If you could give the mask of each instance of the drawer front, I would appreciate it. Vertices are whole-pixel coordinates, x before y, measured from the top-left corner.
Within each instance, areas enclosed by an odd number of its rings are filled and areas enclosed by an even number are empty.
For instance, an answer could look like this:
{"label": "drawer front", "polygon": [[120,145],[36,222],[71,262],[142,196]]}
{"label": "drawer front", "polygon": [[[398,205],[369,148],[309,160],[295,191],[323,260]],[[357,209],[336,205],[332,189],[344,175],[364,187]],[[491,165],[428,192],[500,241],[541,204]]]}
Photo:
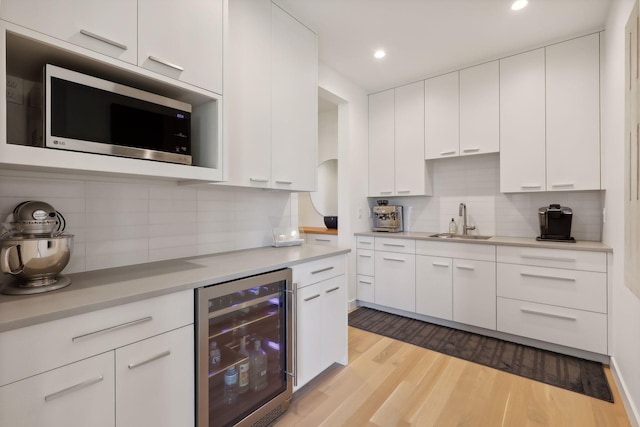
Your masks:
{"label": "drawer front", "polygon": [[345,274],[345,257],[341,255],[333,257],[326,258],[298,265],[293,267],[293,280],[297,285],[300,288],[331,278]]}
{"label": "drawer front", "polygon": [[373,303],[375,302],[375,278],[371,276],[357,275],[357,299],[361,301]]}
{"label": "drawer front", "polygon": [[338,247],[338,235],[312,234],[306,234],[306,243],[316,245],[327,246]]}
{"label": "drawer front", "polygon": [[496,258],[496,249],[495,245],[466,243],[430,241],[424,240],[420,240],[416,242],[416,254],[423,255],[445,257],[464,259],[469,259],[483,261],[489,261],[494,262]]}
{"label": "drawer front", "polygon": [[375,247],[375,238],[372,236],[357,236],[356,238],[357,248],[360,249],[374,249]]}
{"label": "drawer front", "polygon": [[194,302],[193,289],[162,296],[67,318],[10,331],[0,334],[0,386],[17,380],[147,338],[194,322]]}
{"label": "drawer front", "polygon": [[375,250],[379,251],[383,251],[400,253],[415,254],[415,240],[394,238],[381,238],[375,237]]}
{"label": "drawer front", "polygon": [[357,249],[357,274],[362,275],[374,276],[374,256],[375,252],[373,250]]}
{"label": "drawer front", "polygon": [[499,296],[515,299],[603,313],[607,313],[607,282],[606,273],[591,272],[575,270],[558,269],[511,264],[497,263],[497,292]]}
{"label": "drawer front", "polygon": [[497,246],[497,262],[529,265],[554,268],[560,268],[602,272],[607,272],[607,260],[606,253],[602,252],[596,252],[556,249],[524,247],[504,246]]}
{"label": "drawer front", "polygon": [[607,316],[603,314],[520,301],[499,297],[497,303],[497,325],[499,331],[589,351],[601,354],[607,354]]}

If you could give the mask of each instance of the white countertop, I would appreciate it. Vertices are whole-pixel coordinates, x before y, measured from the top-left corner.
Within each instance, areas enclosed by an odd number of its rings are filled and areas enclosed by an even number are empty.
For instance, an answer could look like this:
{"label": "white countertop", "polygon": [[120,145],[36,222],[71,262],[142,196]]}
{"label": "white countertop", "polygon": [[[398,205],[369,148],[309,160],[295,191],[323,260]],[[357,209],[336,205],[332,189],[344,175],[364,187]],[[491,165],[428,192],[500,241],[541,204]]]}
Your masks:
{"label": "white countertop", "polygon": [[563,242],[543,241],[538,241],[534,238],[514,237],[506,237],[494,236],[488,239],[471,239],[430,237],[438,232],[401,232],[397,233],[383,232],[359,232],[354,235],[394,238],[399,238],[417,240],[429,240],[454,243],[493,244],[494,245],[531,247],[572,250],[608,252],[613,252],[612,248],[600,242],[590,241]]}
{"label": "white countertop", "polygon": [[69,286],[58,290],[26,296],[0,295],[0,332],[6,331],[136,301],[171,293],[220,283],[284,268],[317,259],[348,253],[349,249],[304,244],[300,246],[275,248],[267,247],[128,266],[66,275],[73,281]]}

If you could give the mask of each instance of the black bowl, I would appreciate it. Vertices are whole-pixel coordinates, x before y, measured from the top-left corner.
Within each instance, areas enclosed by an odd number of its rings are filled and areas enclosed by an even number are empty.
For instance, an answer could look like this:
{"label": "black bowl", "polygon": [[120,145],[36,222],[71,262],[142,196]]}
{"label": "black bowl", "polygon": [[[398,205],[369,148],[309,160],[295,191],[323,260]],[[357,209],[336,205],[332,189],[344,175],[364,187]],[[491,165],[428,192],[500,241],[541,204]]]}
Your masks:
{"label": "black bowl", "polygon": [[338,217],[336,216],[324,216],[324,222],[325,226],[329,229],[337,229],[338,227]]}

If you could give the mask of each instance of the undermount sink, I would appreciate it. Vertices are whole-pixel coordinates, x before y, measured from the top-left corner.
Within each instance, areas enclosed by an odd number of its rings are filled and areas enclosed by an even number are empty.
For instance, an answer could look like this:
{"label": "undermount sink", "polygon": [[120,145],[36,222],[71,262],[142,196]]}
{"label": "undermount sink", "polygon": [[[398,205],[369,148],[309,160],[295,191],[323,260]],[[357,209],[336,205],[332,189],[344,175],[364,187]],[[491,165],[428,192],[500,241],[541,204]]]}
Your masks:
{"label": "undermount sink", "polygon": [[473,235],[465,235],[446,233],[440,233],[436,234],[433,234],[428,237],[446,238],[455,239],[460,239],[465,240],[463,239],[478,240],[486,240],[491,238],[493,236]]}

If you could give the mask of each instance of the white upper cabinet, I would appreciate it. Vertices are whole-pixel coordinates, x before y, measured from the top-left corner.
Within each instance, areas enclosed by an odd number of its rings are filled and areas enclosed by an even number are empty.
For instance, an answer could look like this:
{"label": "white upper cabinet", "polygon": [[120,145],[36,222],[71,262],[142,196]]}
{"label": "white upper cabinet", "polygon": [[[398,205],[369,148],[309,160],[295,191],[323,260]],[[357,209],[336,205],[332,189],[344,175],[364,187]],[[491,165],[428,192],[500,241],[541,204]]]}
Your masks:
{"label": "white upper cabinet", "polygon": [[[138,65],[150,70],[220,94],[222,93],[222,0],[182,0],[178,2],[166,0],[138,0]],[[122,18],[118,15],[116,22]]]}
{"label": "white upper cabinet", "polygon": [[546,108],[547,150],[546,155],[547,177],[547,191],[600,189],[600,84],[599,33],[546,47]]}
{"label": "white upper cabinet", "polygon": [[505,192],[543,191],[546,187],[545,174],[545,58],[544,49],[539,49],[500,60],[500,191]]}
{"label": "white upper cabinet", "polygon": [[374,94],[369,96],[369,196],[390,196],[394,194],[395,188],[394,133],[394,106],[395,100],[394,89]]}
{"label": "white upper cabinet", "polygon": [[499,64],[497,60],[491,62],[461,70],[459,75],[460,83],[460,155],[470,155],[496,152],[500,151],[499,128]]}
{"label": "white upper cabinet", "polygon": [[459,108],[459,74],[458,71],[425,80],[425,159],[434,159],[459,155],[460,133]]}
{"label": "white upper cabinet", "polygon": [[32,0],[27,3],[21,0],[3,0],[0,4],[0,18],[24,27],[49,35],[53,37],[133,64],[137,64],[137,0],[113,0],[108,2],[93,0]]}

